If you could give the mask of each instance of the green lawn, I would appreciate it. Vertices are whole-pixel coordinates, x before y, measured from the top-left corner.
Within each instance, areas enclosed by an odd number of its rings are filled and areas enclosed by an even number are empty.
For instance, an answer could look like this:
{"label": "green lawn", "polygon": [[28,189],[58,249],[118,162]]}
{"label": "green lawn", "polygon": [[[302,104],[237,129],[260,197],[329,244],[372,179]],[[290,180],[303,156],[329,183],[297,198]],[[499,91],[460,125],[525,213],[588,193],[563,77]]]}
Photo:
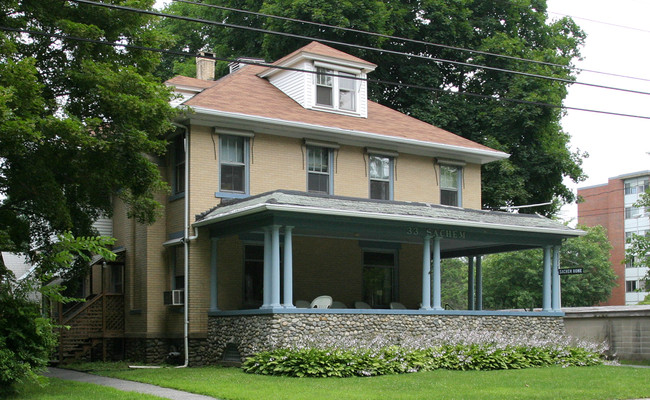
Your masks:
{"label": "green lawn", "polygon": [[161,398],[155,396],[130,392],[126,392],[111,388],[87,383],[60,380],[55,378],[50,378],[47,385],[43,387],[31,384],[29,385],[22,385],[18,387],[18,393],[2,398],[8,400],[28,399],[49,400],[86,400],[90,399],[103,400],[160,400]]}
{"label": "green lawn", "polygon": [[260,376],[243,373],[240,369],[215,367],[180,369],[127,369],[99,364],[95,366],[84,365],[82,369],[94,369],[94,373],[115,377],[134,380],[217,397],[224,400],[247,399],[463,399],[628,399],[650,397],[650,369],[607,366],[562,368],[558,367],[492,371],[438,371],[367,378],[295,378]]}

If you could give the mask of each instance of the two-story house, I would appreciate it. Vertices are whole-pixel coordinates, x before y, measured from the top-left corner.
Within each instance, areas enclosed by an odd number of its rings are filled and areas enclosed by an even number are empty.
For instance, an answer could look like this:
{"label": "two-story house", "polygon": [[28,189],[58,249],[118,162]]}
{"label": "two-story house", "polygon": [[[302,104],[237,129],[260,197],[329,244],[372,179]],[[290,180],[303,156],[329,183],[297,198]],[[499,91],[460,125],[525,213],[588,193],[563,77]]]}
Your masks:
{"label": "two-story house", "polygon": [[[279,343],[286,344],[320,335],[371,339],[378,335],[418,335],[446,329],[487,329],[509,331],[557,332],[563,330],[559,297],[558,252],[561,241],[580,232],[540,216],[481,211],[481,166],[509,156],[368,100],[366,76],[378,66],[314,41],[270,65],[250,60],[234,65],[230,74],[215,81],[202,75],[215,69],[210,57],[197,59],[198,78],[178,76],[166,82],[179,94],[176,104],[188,110],[176,122],[178,129],[170,138],[170,152],[160,165],[172,188],[172,193],[158,198],[165,206],[164,217],[148,227],[126,219],[124,207],[117,202],[113,224],[124,265],[124,343],[126,356],[160,363],[171,350],[185,351],[191,365],[215,362],[227,356],[241,357]],[[529,248],[543,248],[544,304],[542,312],[482,311],[480,255]],[[443,310],[440,299],[440,259],[466,256],[469,262],[468,310]]]}

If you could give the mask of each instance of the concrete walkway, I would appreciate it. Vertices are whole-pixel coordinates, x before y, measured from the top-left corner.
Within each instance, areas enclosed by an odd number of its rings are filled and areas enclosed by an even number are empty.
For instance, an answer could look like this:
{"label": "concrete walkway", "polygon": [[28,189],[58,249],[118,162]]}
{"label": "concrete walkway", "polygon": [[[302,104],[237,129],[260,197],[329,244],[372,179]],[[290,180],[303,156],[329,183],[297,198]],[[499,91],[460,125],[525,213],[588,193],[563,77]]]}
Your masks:
{"label": "concrete walkway", "polygon": [[142,383],[101,376],[65,369],[49,367],[43,375],[47,377],[59,378],[59,379],[90,383],[105,386],[112,387],[119,390],[143,393],[157,396],[162,398],[176,400],[216,400],[215,398],[203,395],[195,394],[173,389],[165,388],[149,384]]}

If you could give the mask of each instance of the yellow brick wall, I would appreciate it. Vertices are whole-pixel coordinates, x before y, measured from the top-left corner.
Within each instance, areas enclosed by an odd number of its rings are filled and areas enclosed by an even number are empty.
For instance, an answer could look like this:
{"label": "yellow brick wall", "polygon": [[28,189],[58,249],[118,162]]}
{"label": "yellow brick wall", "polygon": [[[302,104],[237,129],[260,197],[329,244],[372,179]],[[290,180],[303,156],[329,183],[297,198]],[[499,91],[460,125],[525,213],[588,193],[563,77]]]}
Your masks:
{"label": "yellow brick wall", "polygon": [[463,208],[482,209],[481,190],[481,166],[477,164],[469,164],[464,167],[464,185],[462,189],[463,197]]}
{"label": "yellow brick wall", "polygon": [[432,158],[417,156],[406,154],[400,154],[396,161],[395,177],[394,182],[394,199],[400,201],[409,201],[435,203],[439,203],[440,199],[440,193],[438,181],[434,169]]}

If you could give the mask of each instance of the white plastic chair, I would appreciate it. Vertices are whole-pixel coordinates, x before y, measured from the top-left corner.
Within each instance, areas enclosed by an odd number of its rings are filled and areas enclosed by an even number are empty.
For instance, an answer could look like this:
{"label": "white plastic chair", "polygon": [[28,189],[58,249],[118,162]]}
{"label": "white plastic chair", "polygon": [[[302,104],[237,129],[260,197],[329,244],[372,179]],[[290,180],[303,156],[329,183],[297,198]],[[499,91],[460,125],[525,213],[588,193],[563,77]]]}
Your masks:
{"label": "white plastic chair", "polygon": [[355,301],[354,305],[356,309],[370,309],[372,308],[368,303],[361,301]]}
{"label": "white plastic chair", "polygon": [[310,308],[310,302],[303,300],[297,300],[295,303],[296,308]]}
{"label": "white plastic chair", "polygon": [[320,296],[316,297],[312,302],[311,301],[310,308],[326,309],[331,307],[333,301],[331,296],[323,295],[324,296]]}
{"label": "white plastic chair", "polygon": [[338,309],[344,309],[348,308],[345,303],[338,301],[333,301],[331,307],[329,308]]}
{"label": "white plastic chair", "polygon": [[403,310],[407,309],[402,303],[398,302],[391,302],[389,305],[390,309],[394,309]]}

